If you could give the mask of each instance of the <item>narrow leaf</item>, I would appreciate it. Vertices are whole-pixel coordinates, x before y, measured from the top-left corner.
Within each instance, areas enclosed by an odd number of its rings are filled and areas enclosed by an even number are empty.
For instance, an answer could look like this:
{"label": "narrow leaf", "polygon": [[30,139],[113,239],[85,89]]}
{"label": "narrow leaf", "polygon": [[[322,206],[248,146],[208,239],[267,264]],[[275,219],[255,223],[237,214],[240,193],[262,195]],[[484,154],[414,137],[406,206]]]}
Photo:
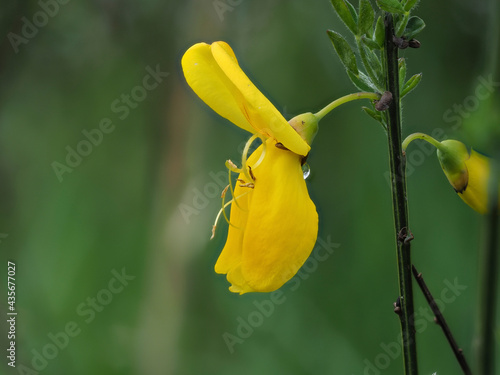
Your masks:
{"label": "narrow leaf", "polygon": [[414,89],[416,88],[416,86],[420,83],[422,76],[422,72],[411,77],[406,83],[400,95],[401,97],[402,98]]}
{"label": "narrow leaf", "polygon": [[356,76],[358,73],[358,69],[355,55],[353,51],[345,39],[338,33],[329,29],[327,32],[340,59],[343,64],[348,72],[352,72]]}
{"label": "narrow leaf", "polygon": [[405,12],[403,7],[399,1],[397,0],[376,0],[377,4],[380,8],[381,9],[387,12],[400,14],[404,14]]}
{"label": "narrow leaf", "polygon": [[374,11],[369,1],[367,0],[360,0],[359,11],[358,30],[358,34],[361,35],[368,34],[372,30],[373,24],[375,17]]}
{"label": "narrow leaf", "polygon": [[406,66],[406,62],[404,58],[400,58],[398,59],[399,75],[399,89],[401,93],[403,90],[406,78],[406,70],[407,72]]}
{"label": "narrow leaf", "polygon": [[373,40],[381,47],[383,47],[385,38],[384,22],[381,16],[379,16],[377,20],[373,36]]}
{"label": "narrow leaf", "polygon": [[344,0],[330,0],[333,6],[339,17],[350,30],[353,34],[357,34],[357,25],[356,18],[352,16],[352,12],[349,7]]}
{"label": "narrow leaf", "polygon": [[380,92],[384,86],[382,69],[382,65],[379,59],[376,54],[363,43],[359,43],[358,48],[362,61],[368,75]]}
{"label": "narrow leaf", "polygon": [[408,0],[405,5],[404,8],[405,11],[409,11],[415,7],[419,1],[420,0]]}
{"label": "narrow leaf", "polygon": [[383,122],[382,115],[379,113],[381,112],[377,112],[367,107],[363,106],[362,109],[363,111],[375,120],[383,124]]}
{"label": "narrow leaf", "polygon": [[362,42],[368,47],[373,50],[378,50],[382,48],[376,43],[376,42],[369,38],[365,36],[362,36],[361,39]]}
{"label": "narrow leaf", "polygon": [[355,8],[354,7],[348,0],[344,0],[350,12],[352,17],[357,25],[358,23],[358,15]]}
{"label": "narrow leaf", "polygon": [[425,28],[425,24],[423,20],[419,17],[413,16],[408,21],[404,34],[407,40],[411,40],[414,37],[421,31]]}
{"label": "narrow leaf", "polygon": [[397,23],[396,26],[396,36],[400,37],[401,36],[402,36],[406,28],[407,24],[409,20],[409,12],[405,14],[404,14]]}
{"label": "narrow leaf", "polygon": [[363,91],[379,92],[378,91],[378,90],[375,86],[367,76],[361,72],[359,72],[359,75],[355,75],[349,71],[347,71],[349,77],[355,86],[359,89]]}

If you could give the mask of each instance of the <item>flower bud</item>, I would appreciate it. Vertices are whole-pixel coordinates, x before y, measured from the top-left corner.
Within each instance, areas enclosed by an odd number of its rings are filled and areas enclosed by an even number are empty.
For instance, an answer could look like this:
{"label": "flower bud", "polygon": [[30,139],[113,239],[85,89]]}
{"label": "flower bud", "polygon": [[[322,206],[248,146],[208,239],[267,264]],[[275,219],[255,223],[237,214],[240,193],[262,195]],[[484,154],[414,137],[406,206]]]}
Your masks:
{"label": "flower bud", "polygon": [[491,171],[491,159],[471,149],[470,152],[464,144],[455,140],[445,140],[440,142],[425,134],[421,133],[415,133],[408,136],[403,142],[402,146],[405,151],[409,143],[416,139],[422,139],[434,145],[437,149],[437,155],[442,168],[448,180],[463,201],[476,211],[482,214],[488,212],[488,189]]}
{"label": "flower bud", "polygon": [[490,159],[487,157],[472,150],[469,152],[463,143],[453,140],[447,140],[440,143],[442,147],[438,149],[437,154],[445,175],[462,200],[479,213],[483,214],[488,211],[488,187],[490,176]]}
{"label": "flower bud", "polygon": [[441,142],[441,146],[437,151],[437,155],[442,168],[447,178],[457,193],[463,193],[467,187],[469,177],[466,162],[470,156],[466,146],[461,142],[454,140],[446,140]]}

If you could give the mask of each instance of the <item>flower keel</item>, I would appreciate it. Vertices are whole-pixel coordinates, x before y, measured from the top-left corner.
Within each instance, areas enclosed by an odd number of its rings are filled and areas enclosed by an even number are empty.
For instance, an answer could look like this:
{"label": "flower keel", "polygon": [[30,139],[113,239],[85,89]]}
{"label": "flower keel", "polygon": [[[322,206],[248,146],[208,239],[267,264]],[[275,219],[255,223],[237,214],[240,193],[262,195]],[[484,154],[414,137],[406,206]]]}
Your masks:
{"label": "flower keel", "polygon": [[[255,176],[254,188],[238,202],[241,207],[232,204],[230,217],[232,224],[239,228],[230,227],[227,241],[215,267],[217,273],[227,274],[227,279],[232,285],[229,290],[242,294],[248,292],[268,292],[278,289],[294,275],[310,255],[317,237],[318,219],[315,206],[309,197],[301,168],[301,157],[289,151],[276,148],[274,139],[266,141],[268,151],[262,163],[252,169]],[[250,167],[256,162],[260,155],[258,148],[246,162]],[[236,186],[235,195],[241,194],[243,187]],[[240,173],[240,178],[245,178]]]}

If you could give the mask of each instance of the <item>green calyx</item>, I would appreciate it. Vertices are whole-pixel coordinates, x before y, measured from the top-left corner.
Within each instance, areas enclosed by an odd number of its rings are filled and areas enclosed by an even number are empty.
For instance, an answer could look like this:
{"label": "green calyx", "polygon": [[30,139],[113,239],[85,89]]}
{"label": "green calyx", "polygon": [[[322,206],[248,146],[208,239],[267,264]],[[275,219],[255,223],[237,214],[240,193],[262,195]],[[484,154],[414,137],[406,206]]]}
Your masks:
{"label": "green calyx", "polygon": [[380,94],[371,92],[360,92],[358,93],[349,94],[335,100],[319,111],[314,114],[310,112],[299,115],[290,120],[289,123],[310,146],[318,131],[318,122],[331,111],[341,105],[354,100],[363,99],[379,100],[382,96]]}
{"label": "green calyx", "polygon": [[441,142],[442,147],[438,148],[437,155],[442,168],[446,175],[449,181],[457,192],[462,192],[466,189],[468,182],[468,170],[465,162],[469,157],[469,152],[464,144],[455,140],[446,140]]}
{"label": "green calyx", "polygon": [[312,142],[318,131],[319,123],[319,119],[312,113],[308,112],[297,116],[288,121],[289,123],[306,142],[311,146]]}

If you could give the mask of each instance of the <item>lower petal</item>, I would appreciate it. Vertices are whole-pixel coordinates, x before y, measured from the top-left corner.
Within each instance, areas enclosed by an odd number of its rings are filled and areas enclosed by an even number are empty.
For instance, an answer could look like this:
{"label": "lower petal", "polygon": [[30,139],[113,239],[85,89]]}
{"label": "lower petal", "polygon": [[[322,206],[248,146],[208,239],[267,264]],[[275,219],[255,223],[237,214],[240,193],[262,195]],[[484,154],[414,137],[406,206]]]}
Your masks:
{"label": "lower petal", "polygon": [[315,206],[308,194],[301,167],[301,157],[287,150],[277,149],[273,140],[268,140],[267,153],[261,165],[253,171],[255,178],[255,187],[249,207],[249,213],[243,243],[241,267],[243,278],[254,291],[269,292],[277,289],[293,277],[310,255],[316,241],[318,229],[318,217]]}

